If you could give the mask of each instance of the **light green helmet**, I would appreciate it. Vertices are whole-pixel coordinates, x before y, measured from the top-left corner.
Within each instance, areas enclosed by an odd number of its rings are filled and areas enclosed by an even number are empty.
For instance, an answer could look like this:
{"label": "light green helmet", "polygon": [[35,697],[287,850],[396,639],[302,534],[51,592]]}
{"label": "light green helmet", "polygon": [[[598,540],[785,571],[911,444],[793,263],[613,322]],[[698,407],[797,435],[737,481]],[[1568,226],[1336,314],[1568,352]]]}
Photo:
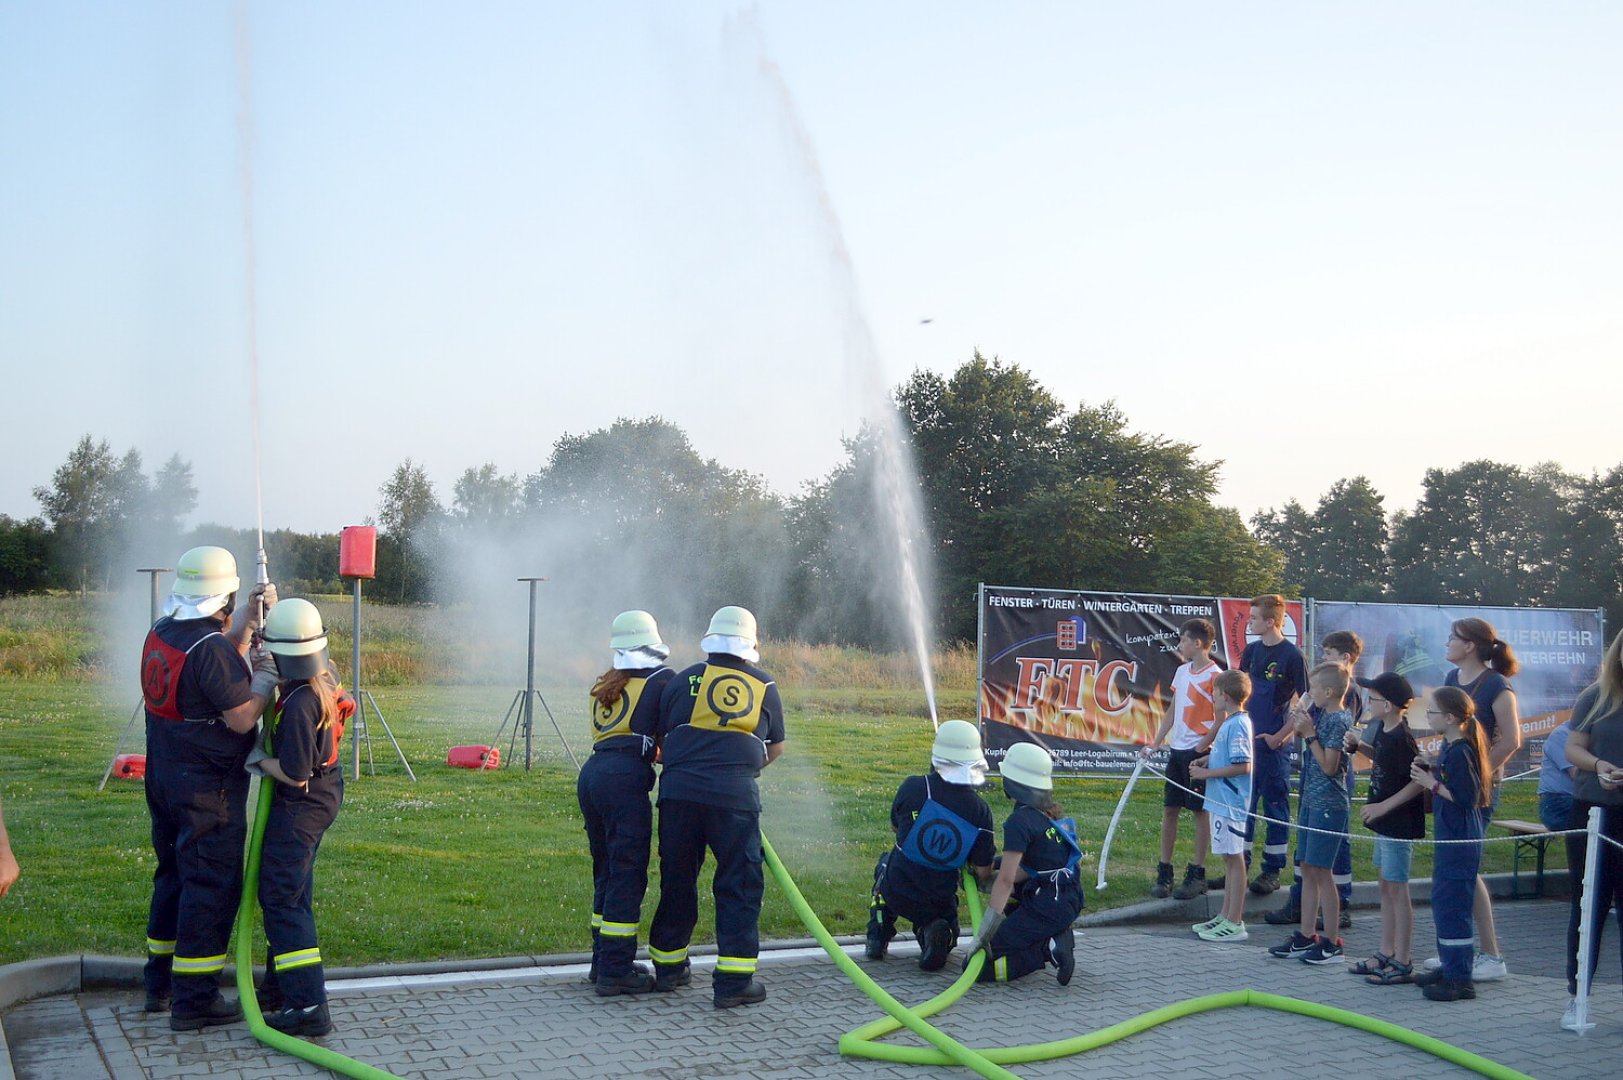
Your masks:
{"label": "light green helmet", "polygon": [[1009,748],[999,767],[999,771],[1002,777],[1038,791],[1051,791],[1053,786],[1052,779],[1052,759],[1048,752],[1035,743],[1021,742]]}
{"label": "light green helmet", "polygon": [[749,610],[736,606],[725,606],[714,612],[705,636],[723,636],[739,638],[748,643],[752,647],[758,643],[756,618]]}
{"label": "light green helmet", "polygon": [[199,546],[186,551],[176,563],[176,577],[171,590],[172,594],[179,597],[198,598],[227,595],[237,592],[240,586],[236,561],[233,555],[225,549],[217,546]]}
{"label": "light green helmet", "polygon": [[272,655],[280,674],[287,679],[314,679],[326,666],[325,652],[328,642],[325,629],[318,609],[306,599],[293,598],[279,601],[267,612],[263,629],[263,644]]}
{"label": "light green helmet", "polygon": [[985,765],[979,732],[973,724],[962,720],[949,720],[942,723],[937,730],[932,750],[932,763],[939,764],[981,766]]}
{"label": "light green helmet", "polygon": [[663,644],[655,619],[650,613],[640,610],[630,610],[616,615],[611,627],[611,647],[615,649],[632,649]]}

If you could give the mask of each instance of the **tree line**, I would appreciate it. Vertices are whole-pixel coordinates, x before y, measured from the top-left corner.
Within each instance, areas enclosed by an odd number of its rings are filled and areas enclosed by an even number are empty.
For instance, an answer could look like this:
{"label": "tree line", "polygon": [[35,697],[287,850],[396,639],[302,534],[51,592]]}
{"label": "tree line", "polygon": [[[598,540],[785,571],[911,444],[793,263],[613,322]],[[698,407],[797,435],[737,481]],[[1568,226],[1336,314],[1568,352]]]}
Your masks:
{"label": "tree line", "polygon": [[[905,539],[933,572],[932,636],[950,640],[973,639],[977,582],[1141,592],[1241,595],[1272,591],[1334,599],[1606,608],[1614,626],[1623,613],[1623,466],[1585,478],[1546,464],[1529,469],[1483,461],[1426,472],[1423,495],[1412,509],[1392,512],[1364,476],[1337,481],[1311,511],[1295,500],[1244,519],[1213,501],[1218,466],[1191,444],[1135,430],[1115,404],[1066,406],[1022,367],[976,354],[949,375],[919,371],[893,391],[893,405],[913,452],[925,530]],[[652,416],[560,438],[533,474],[504,473],[491,463],[470,467],[442,494],[417,460],[405,459],[379,487],[378,576],[368,595],[391,602],[433,602],[457,591],[459,569],[486,561],[504,544],[524,551],[562,584],[556,600],[562,607],[672,605],[696,620],[717,596],[753,605],[764,622],[810,640],[873,646],[895,645],[897,604],[888,515],[876,502],[879,430],[868,426],[846,442],[844,459],[826,476],[785,497],[756,474],[700,456],[679,426]],[[252,531],[213,525],[179,528],[197,503],[189,464],[175,456],[148,477],[135,450],[121,456],[86,435],[36,495],[42,515],[22,522],[0,515],[0,593],[118,585],[135,536],[170,553],[199,542],[252,550]],[[338,536],[280,530],[265,537],[276,579],[294,591],[337,591]],[[684,587],[662,596],[657,583],[674,576]]]}

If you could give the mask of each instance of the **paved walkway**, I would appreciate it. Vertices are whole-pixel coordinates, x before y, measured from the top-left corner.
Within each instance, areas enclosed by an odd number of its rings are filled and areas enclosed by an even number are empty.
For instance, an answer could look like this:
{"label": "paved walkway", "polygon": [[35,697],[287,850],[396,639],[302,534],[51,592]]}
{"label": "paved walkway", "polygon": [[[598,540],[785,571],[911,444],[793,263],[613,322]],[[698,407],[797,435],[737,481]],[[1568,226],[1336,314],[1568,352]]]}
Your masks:
{"label": "paved walkway", "polygon": [[[922,1080],[973,1075],[962,1069],[897,1065],[838,1056],[838,1035],[879,1016],[879,1010],[820,954],[796,951],[763,957],[762,976],[771,993],[763,1005],[722,1012],[712,1009],[706,973],[677,994],[599,1000],[582,980],[580,967],[336,983],[331,988],[337,1030],[322,1044],[354,1058],[412,1078],[759,1078],[765,1080],[834,1077]],[[1314,1000],[1389,1020],[1460,1045],[1544,1080],[1613,1077],[1623,1059],[1623,996],[1619,995],[1617,942],[1608,939],[1593,1009],[1598,1028],[1582,1039],[1558,1028],[1565,1001],[1562,949],[1566,912],[1564,903],[1501,904],[1500,929],[1514,974],[1508,981],[1483,985],[1475,1003],[1427,1003],[1413,987],[1372,988],[1339,967],[1320,969],[1268,958],[1263,949],[1284,935],[1258,922],[1249,943],[1204,945],[1176,925],[1094,929],[1079,939],[1077,980],[1067,989],[1042,973],[1010,986],[978,986],[936,1020],[945,1031],[974,1045],[1011,1045],[1067,1038],[1191,996],[1249,987]],[[1369,1034],[1311,1019],[1254,1008],[1225,1010],[1173,1022],[1080,1057],[1013,1067],[1030,1079],[1084,1075],[1093,1080],[1167,1075],[1211,1079],[1290,1080],[1367,1067],[1383,1076],[1468,1077],[1475,1073]],[[241,1025],[188,1034],[171,1033],[165,1017],[145,1017],[135,993],[86,993],[25,1004],[4,1017],[16,1072],[22,1080],[159,1080],[206,1075],[221,1080],[330,1075],[258,1044]],[[900,1000],[917,1003],[939,992],[949,979],[920,973],[900,944],[884,965],[866,965]],[[1362,910],[1348,940],[1350,954],[1371,947],[1378,932],[1376,913]],[[1428,908],[1417,910],[1417,942],[1432,939]]]}

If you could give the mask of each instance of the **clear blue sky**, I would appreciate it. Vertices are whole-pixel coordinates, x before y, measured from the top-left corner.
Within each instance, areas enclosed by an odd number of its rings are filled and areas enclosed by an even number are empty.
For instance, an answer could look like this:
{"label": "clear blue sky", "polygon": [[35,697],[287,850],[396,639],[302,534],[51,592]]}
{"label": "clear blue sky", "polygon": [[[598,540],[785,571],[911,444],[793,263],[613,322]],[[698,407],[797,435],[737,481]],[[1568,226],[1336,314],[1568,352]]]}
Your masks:
{"label": "clear blue sky", "polygon": [[[870,405],[870,386],[896,384],[917,366],[948,372],[978,348],[1024,366],[1069,404],[1115,398],[1137,427],[1197,443],[1223,466],[1221,500],[1249,513],[1363,471],[1400,507],[1416,498],[1424,468],[1480,457],[1589,470],[1623,460],[1610,417],[1623,382],[1623,4],[1593,3],[1148,4],[790,3],[256,3],[247,10],[267,525],[329,531],[374,511],[378,484],[408,455],[425,464],[447,502],[456,475],[487,460],[521,475],[539,467],[557,436],[657,412],[687,429],[701,453],[763,474],[783,493],[827,472]],[[0,6],[0,355],[8,403],[0,430],[0,513],[35,513],[31,494],[86,431],[157,463],[177,451],[194,463],[203,519],[253,522],[235,11],[230,3],[48,3]],[[879,356],[852,360],[852,307],[808,154],[817,160]],[[788,106],[764,67],[780,70]]]}

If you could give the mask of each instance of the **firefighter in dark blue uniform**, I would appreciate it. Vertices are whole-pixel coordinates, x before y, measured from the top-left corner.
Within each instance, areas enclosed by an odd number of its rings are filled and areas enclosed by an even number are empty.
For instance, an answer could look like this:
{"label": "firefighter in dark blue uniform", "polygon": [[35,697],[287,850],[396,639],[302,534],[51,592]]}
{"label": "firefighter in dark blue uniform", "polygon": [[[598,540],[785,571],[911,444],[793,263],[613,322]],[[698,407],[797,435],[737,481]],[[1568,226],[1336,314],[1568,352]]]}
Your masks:
{"label": "firefighter in dark blue uniform", "polygon": [[267,617],[263,638],[281,676],[277,703],[266,724],[265,750],[250,755],[249,763],[275,784],[263,839],[258,893],[269,947],[265,978],[258,997],[268,1025],[287,1034],[322,1037],[332,1029],[327,1003],[323,967],[313,912],[313,866],[322,838],[335,819],[342,801],[344,783],[338,754],[346,720],[354,714],[355,704],[340,688],[328,659],[326,633],[318,610],[306,600],[292,599],[280,602]]}
{"label": "firefighter in dark blue uniform", "polygon": [[254,671],[247,656],[259,609],[275,603],[274,586],[257,587],[245,611],[234,611],[239,582],[234,557],[222,548],[204,546],[187,551],[177,563],[176,578],[161,619],[149,630],[140,667],[147,731],[146,791],[156,863],[147,931],[146,1011],[171,1009],[171,1028],[192,1030],[241,1019],[241,1007],[218,993],[231,927],[240,897],[248,778],[243,766],[254,741],[254,729],[277,684],[269,658],[261,658],[262,670]]}
{"label": "firefighter in dark blue uniform", "polygon": [[764,885],[757,774],[782,753],[784,738],[782,703],[772,678],[758,667],[756,620],[748,610],[729,606],[717,610],[701,643],[709,658],[678,673],[661,698],[659,726],[661,756],[659,842],[661,866],[661,897],[650,928],[650,953],[655,963],[656,989],[671,990],[690,981],[687,951],[698,913],[697,882],[707,846],[718,861],[713,883],[718,956],[713,979],[714,1006],[722,1009],[764,1001],[766,988],[754,975],[758,956],[758,921]]}
{"label": "firefighter in dark blue uniform", "polygon": [[1017,804],[1004,825],[1004,851],[983,919],[966,952],[966,961],[984,944],[989,959],[980,976],[981,981],[1011,981],[1054,963],[1060,985],[1069,984],[1074,970],[1074,936],[1072,925],[1085,903],[1078,872],[1081,853],[1073,821],[1062,817],[1052,800],[1052,761],[1046,750],[1032,742],[1011,746],[1000,766],[1006,795]]}
{"label": "firefighter in dark blue uniform", "polygon": [[634,961],[652,839],[653,814],[649,795],[654,783],[654,762],[661,695],[675,677],[663,663],[671,651],[661,640],[654,616],[636,609],[618,615],[611,626],[612,668],[597,679],[590,693],[594,751],[578,775],[577,796],[584,819],[593,866],[592,975],[598,995],[639,994],[654,990],[654,976]]}
{"label": "firefighter in dark blue uniform", "polygon": [[975,789],[984,783],[985,765],[978,729],[963,720],[948,720],[938,727],[932,750],[932,774],[908,777],[899,787],[890,813],[897,844],[877,862],[865,951],[871,960],[884,960],[898,917],[910,920],[921,948],[919,967],[927,972],[942,969],[958,937],[958,881],[966,863],[981,880],[991,879],[994,839],[992,813]]}

